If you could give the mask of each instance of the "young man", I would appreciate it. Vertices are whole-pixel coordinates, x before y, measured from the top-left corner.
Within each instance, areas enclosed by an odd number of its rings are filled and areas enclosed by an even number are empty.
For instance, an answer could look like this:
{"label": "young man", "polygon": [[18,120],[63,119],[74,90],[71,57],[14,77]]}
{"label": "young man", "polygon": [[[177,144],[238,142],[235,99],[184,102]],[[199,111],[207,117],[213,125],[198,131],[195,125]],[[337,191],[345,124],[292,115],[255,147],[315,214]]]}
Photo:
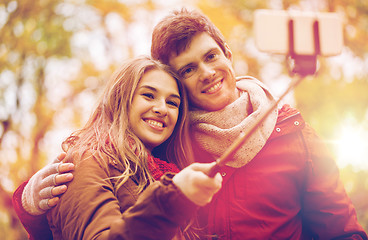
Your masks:
{"label": "young man", "polygon": [[[271,113],[228,164],[220,170],[224,180],[222,189],[208,206],[199,215],[208,234],[215,239],[367,239],[367,235],[357,221],[356,212],[339,178],[339,171],[333,159],[312,129],[306,124],[298,111],[284,105],[280,110]],[[152,57],[172,66],[182,79],[188,93],[191,106],[191,127],[197,161],[211,162],[220,156],[249,124],[257,120],[257,116],[267,109],[273,101],[272,97],[259,81],[248,77],[236,78],[232,65],[232,54],[221,33],[207,17],[198,12],[182,9],[166,17],[153,29],[151,53]]]}
{"label": "young man", "polygon": [[[223,177],[223,187],[210,204],[198,212],[199,220],[210,239],[367,239],[367,235],[357,221],[355,210],[339,178],[338,168],[324,146],[311,128],[306,124],[298,111],[284,105],[279,111],[275,110],[245,143],[231,161],[220,171]],[[197,161],[211,162],[221,155],[239,134],[256,120],[258,116],[274,102],[272,96],[260,82],[250,77],[236,77],[232,65],[232,54],[221,33],[205,16],[197,12],[183,9],[164,18],[154,29],[152,40],[152,56],[157,59],[172,66],[180,75],[188,91],[191,107],[191,125]],[[48,201],[48,205],[52,206],[57,203]],[[30,201],[34,205],[38,205],[38,201]],[[69,180],[56,181],[61,184]],[[32,182],[36,187],[40,183]],[[53,199],[51,194],[47,199]]]}

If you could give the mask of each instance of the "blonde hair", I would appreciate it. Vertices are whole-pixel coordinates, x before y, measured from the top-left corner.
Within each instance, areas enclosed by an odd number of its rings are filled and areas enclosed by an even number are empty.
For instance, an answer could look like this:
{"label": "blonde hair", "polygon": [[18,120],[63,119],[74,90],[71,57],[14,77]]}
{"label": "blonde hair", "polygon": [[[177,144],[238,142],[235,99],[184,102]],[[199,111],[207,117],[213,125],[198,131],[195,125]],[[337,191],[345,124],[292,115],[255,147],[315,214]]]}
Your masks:
{"label": "blonde hair", "polygon": [[[173,76],[177,83],[181,100],[178,119],[172,135],[163,143],[152,150],[152,155],[162,158],[167,161],[175,164],[181,169],[189,164],[188,160],[192,158],[191,148],[189,139],[187,118],[188,110],[187,99],[185,89],[172,70],[168,66],[145,56],[144,56],[125,62],[121,67],[110,79],[98,103],[97,107],[89,119],[84,128],[75,132],[62,143],[63,149],[75,159],[81,159],[83,154],[91,150],[97,155],[97,159],[107,159],[118,165],[119,169],[124,169],[124,172],[118,177],[118,183],[115,189],[116,190],[129,179],[129,177],[135,176],[139,181],[138,192],[141,192],[153,179],[148,168],[148,156],[146,148],[139,138],[133,133],[129,125],[128,115],[132,101],[136,89],[143,75],[149,71],[154,70],[161,70],[166,72]],[[102,162],[107,168],[107,161]]]}

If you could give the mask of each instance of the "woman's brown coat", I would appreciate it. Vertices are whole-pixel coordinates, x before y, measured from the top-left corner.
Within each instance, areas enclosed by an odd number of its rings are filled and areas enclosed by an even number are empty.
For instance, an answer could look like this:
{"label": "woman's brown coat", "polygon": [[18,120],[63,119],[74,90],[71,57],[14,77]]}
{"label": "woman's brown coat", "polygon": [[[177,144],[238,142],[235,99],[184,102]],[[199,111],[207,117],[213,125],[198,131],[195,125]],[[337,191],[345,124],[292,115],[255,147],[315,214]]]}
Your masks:
{"label": "woman's brown coat", "polygon": [[189,200],[168,180],[157,181],[152,184],[140,195],[137,194],[137,183],[131,178],[121,187],[117,191],[115,195],[114,191],[115,180],[110,178],[122,174],[112,163],[109,163],[107,168],[103,166],[99,162],[93,155],[83,157],[81,161],[77,163],[74,175],[74,179],[68,187],[68,191],[62,196],[57,206],[48,213],[48,221],[53,234],[53,239],[130,239],[171,239],[178,234],[179,225],[184,225],[196,209],[196,206]]}

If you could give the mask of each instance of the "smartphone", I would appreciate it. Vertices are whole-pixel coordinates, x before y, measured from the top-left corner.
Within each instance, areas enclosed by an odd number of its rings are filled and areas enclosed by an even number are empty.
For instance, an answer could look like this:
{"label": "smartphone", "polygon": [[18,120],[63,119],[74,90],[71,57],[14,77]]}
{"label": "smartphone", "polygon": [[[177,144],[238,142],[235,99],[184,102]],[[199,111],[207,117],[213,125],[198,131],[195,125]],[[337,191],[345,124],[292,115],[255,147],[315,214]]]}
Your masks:
{"label": "smartphone", "polygon": [[[333,56],[341,53],[343,46],[343,29],[342,18],[338,13],[293,11],[271,10],[263,10],[256,10],[254,16],[254,28],[255,42],[257,47],[260,51],[286,55],[290,54],[291,46],[294,54],[299,55],[307,56],[316,54],[316,38],[318,38],[318,54],[322,56]],[[316,28],[316,22],[319,27]],[[292,38],[289,37],[292,33]]]}

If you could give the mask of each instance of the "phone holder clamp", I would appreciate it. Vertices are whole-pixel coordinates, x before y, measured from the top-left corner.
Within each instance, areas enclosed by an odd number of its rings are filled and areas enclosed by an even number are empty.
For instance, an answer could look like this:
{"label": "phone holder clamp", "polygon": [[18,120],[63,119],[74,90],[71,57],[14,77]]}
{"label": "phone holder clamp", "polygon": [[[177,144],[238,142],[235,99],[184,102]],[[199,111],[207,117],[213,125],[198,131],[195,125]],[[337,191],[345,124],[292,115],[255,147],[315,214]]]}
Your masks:
{"label": "phone holder clamp", "polygon": [[314,54],[310,55],[301,55],[296,53],[294,47],[294,22],[291,18],[288,23],[289,45],[289,71],[291,75],[298,74],[302,76],[311,75],[316,74],[317,64],[317,57],[320,53],[319,27],[318,20],[315,20],[313,24],[314,49]]}

